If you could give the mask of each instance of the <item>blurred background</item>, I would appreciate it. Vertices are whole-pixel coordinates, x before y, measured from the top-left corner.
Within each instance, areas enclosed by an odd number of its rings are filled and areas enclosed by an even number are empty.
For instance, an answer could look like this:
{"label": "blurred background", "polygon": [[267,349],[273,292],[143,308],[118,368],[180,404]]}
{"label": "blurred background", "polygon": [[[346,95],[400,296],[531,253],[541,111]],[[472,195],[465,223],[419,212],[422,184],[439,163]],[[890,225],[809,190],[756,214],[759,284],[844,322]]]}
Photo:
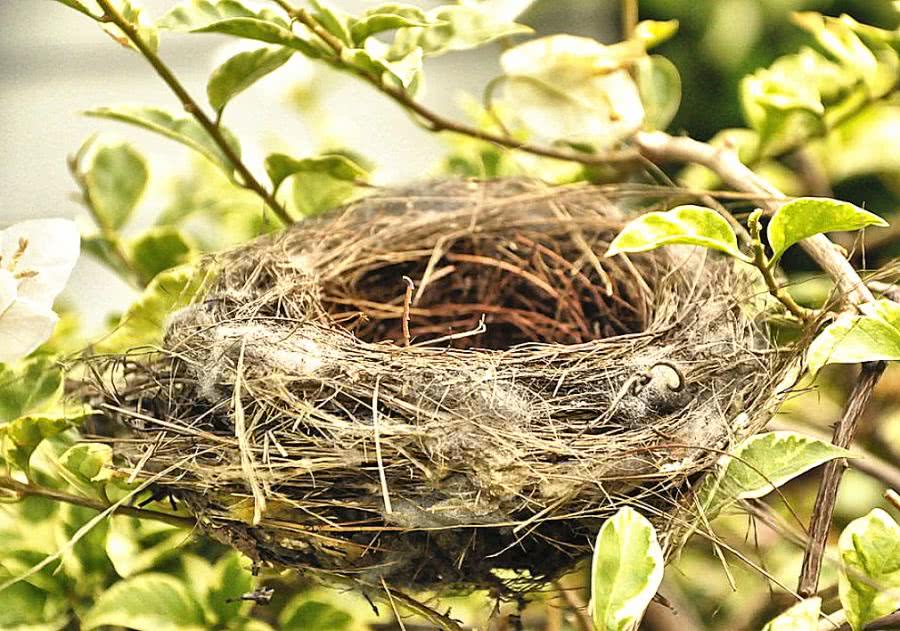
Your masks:
{"label": "blurred background", "polygon": [[[29,217],[70,216],[90,226],[65,162],[93,132],[132,141],[149,160],[151,181],[130,231],[144,228],[172,203],[170,198],[185,182],[178,178],[197,162],[181,146],[143,131],[80,115],[89,108],[125,103],[154,104],[175,109],[179,105],[141,57],[117,45],[90,20],[51,0],[0,0],[0,223],[0,227]],[[448,140],[419,129],[400,108],[358,81],[342,76],[295,55],[284,68],[259,82],[228,106],[228,125],[241,140],[247,165],[263,177],[262,158],[273,149],[306,156],[331,146],[347,147],[374,163],[377,184],[399,183],[437,173],[448,151]],[[791,11],[812,10],[836,16],[845,11],[861,22],[896,29],[898,15],[888,0],[640,0],[641,19],[680,20],[680,34],[655,51],[676,63],[684,86],[681,109],[668,130],[707,140],[723,129],[746,126],[737,92],[741,78],[782,55],[812,44],[812,38],[789,21]],[[811,185],[880,213],[897,225],[900,208],[900,104],[896,100],[879,113],[878,133],[869,133],[864,120],[848,136],[821,142],[816,149],[818,182],[811,184],[797,177],[793,155],[771,166],[771,173],[790,192],[809,194]],[[696,541],[672,570],[663,593],[684,613],[681,622],[666,621],[655,604],[650,616],[662,616],[652,628],[744,629],[788,604],[772,601],[771,582],[743,566],[732,568],[737,589],[733,591],[709,545]],[[498,74],[502,42],[473,52],[455,53],[427,61],[427,88],[422,98],[433,109],[460,119],[469,115],[464,94],[479,101],[485,85]],[[617,41],[620,31],[619,3],[608,0],[536,0],[520,19],[542,35],[561,32],[590,36],[605,42]],[[63,298],[79,317],[89,337],[138,292],[97,261],[84,255]],[[221,36],[164,33],[159,53],[192,93],[201,97],[210,70],[242,48]],[[900,380],[895,369],[883,381],[861,432],[861,442],[895,468],[900,452]],[[780,420],[824,430],[838,418],[849,380],[844,368],[828,368],[822,386],[787,407]],[[721,524],[725,536],[756,543],[761,562],[776,579],[793,586],[801,558],[797,549],[770,531],[751,529],[745,517]],[[891,510],[881,498],[884,485],[854,470],[845,477],[838,506],[837,528],[877,506]],[[866,259],[856,252],[856,264],[881,265],[900,254],[896,227],[871,241]],[[804,520],[811,510],[817,478],[811,476],[785,488],[785,495]],[[814,269],[802,255],[792,253],[785,264],[798,278]],[[177,3],[173,0],[143,0],[148,16],[155,19]],[[377,3],[358,0],[332,3],[354,14]],[[823,586],[834,582],[834,571],[826,569]],[[437,2],[412,2],[428,8]]]}

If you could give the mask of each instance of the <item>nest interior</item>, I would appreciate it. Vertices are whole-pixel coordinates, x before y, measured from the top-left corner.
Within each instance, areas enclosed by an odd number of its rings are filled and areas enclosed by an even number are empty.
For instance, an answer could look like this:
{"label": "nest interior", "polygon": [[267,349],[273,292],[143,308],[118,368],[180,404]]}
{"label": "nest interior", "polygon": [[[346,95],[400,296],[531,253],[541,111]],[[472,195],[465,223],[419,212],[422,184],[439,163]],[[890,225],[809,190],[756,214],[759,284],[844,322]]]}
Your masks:
{"label": "nest interior", "polygon": [[204,530],[264,562],[377,585],[382,581],[417,588],[461,586],[520,591],[553,577],[587,554],[602,520],[623,505],[634,505],[652,520],[669,549],[691,517],[685,510],[692,482],[734,441],[761,427],[769,417],[779,362],[764,330],[742,306],[754,289],[730,262],[697,248],[671,247],[636,256],[604,258],[604,253],[626,220],[615,187],[551,187],[525,179],[489,181],[447,180],[379,191],[361,201],[210,259],[200,272],[212,279],[194,304],[170,317],[162,351],[111,367],[103,396],[132,434],[118,446],[119,457],[190,507]]}

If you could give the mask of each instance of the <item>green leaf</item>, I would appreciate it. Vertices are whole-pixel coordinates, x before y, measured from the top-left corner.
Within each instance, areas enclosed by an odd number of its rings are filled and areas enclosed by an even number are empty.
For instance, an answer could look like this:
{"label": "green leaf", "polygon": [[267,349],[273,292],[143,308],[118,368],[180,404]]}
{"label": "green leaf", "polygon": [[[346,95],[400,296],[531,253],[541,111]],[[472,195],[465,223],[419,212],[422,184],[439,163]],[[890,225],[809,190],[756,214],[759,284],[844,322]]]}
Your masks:
{"label": "green leaf", "polygon": [[[89,116],[110,119],[134,125],[167,137],[196,151],[217,165],[230,176],[233,171],[233,165],[221,149],[197,121],[192,118],[178,118],[163,109],[146,106],[127,106],[97,108],[84,113]],[[240,147],[235,138],[226,129],[219,127],[236,156],[240,157]]]}
{"label": "green leaf", "polygon": [[85,174],[85,182],[98,220],[105,229],[117,230],[127,222],[145,190],[148,178],[148,169],[143,156],[128,144],[121,143],[112,145],[101,146],[94,152],[89,169]]}
{"label": "green leaf", "polygon": [[823,463],[836,458],[852,457],[850,452],[823,441],[790,431],[775,431],[751,436],[733,449],[731,454],[720,459],[715,471],[706,476],[697,494],[702,507],[710,519],[735,500],[758,498],[766,495],[790,480]]}
{"label": "green leaf", "polygon": [[656,593],[662,580],[664,563],[661,549],[652,523],[629,506],[621,509],[604,523],[597,537],[591,568],[591,597],[590,610],[596,631],[629,631],[636,627],[650,601]]}
{"label": "green leaf", "polygon": [[169,315],[179,309],[188,305],[200,290],[206,279],[204,275],[196,273],[190,266],[180,266],[161,273],[153,279],[135,303],[130,306],[122,316],[118,325],[111,333],[99,341],[95,346],[98,352],[121,352],[138,346],[149,345],[158,345],[162,340],[164,324]]}
{"label": "green leaf", "polygon": [[154,567],[158,567],[166,561],[181,556],[187,535],[185,530],[159,522],[121,516],[111,521],[105,545],[105,551],[116,572],[124,579],[139,575]]}
{"label": "green leaf", "polygon": [[36,357],[19,363],[13,367],[0,364],[0,426],[28,414],[35,415],[48,409],[55,405],[62,393],[62,370],[54,361],[46,357]]}
{"label": "green leaf", "polygon": [[293,50],[285,48],[263,48],[252,51],[241,52],[230,58],[211,73],[207,86],[207,94],[210,105],[219,113],[231,99],[251,86],[260,79],[285,64],[293,54]]}
{"label": "green leaf", "polygon": [[821,605],[821,597],[803,599],[769,622],[763,627],[762,631],[817,631]]}
{"label": "green leaf", "polygon": [[157,226],[149,229],[128,243],[126,247],[129,258],[140,277],[148,281],[164,271],[192,261],[196,253],[196,248],[187,235],[177,228],[170,226]]}
{"label": "green leaf", "polygon": [[842,314],[816,337],[810,345],[807,351],[806,361],[809,372],[814,376],[825,364],[900,360],[900,304],[886,299],[881,299],[861,307],[864,315]]}
{"label": "green leaf", "polygon": [[684,244],[700,246],[720,251],[742,260],[750,262],[750,258],[739,251],[736,237],[731,227],[724,218],[712,209],[686,204],[664,212],[652,212],[642,215],[628,223],[611,244],[606,254],[607,257],[624,252],[641,252],[672,244]]}
{"label": "green leaf", "polygon": [[682,89],[680,76],[676,67],[667,58],[657,55],[640,58],[635,65],[635,77],[644,109],[644,127],[651,129],[664,130],[674,118],[678,111],[681,101]]}
{"label": "green leaf", "polygon": [[208,606],[213,613],[216,621],[224,625],[237,618],[242,602],[239,597],[251,590],[252,578],[250,571],[242,565],[240,554],[231,552],[222,557],[214,566],[211,579],[207,587],[206,600]]}
{"label": "green leaf", "polygon": [[111,478],[112,474],[110,467],[113,458],[112,449],[109,445],[98,443],[79,443],[72,446],[60,455],[59,460],[60,465],[59,474],[70,484],[87,494],[97,494],[105,487],[105,483]]}
{"label": "green leaf", "polygon": [[324,57],[328,54],[317,43],[299,36],[284,26],[271,22],[254,18],[242,17],[228,19],[212,23],[200,28],[195,29],[191,32],[214,33],[220,33],[234,36],[283,46],[300,52],[308,57],[316,59]]}
{"label": "green leaf", "polygon": [[147,573],[116,583],[100,595],[93,606],[82,619],[82,629],[89,630],[104,626],[116,626],[132,628],[138,631],[202,631],[208,628],[205,621],[202,608],[185,584],[171,576],[157,573]]}
{"label": "green leaf", "polygon": [[4,454],[7,461],[26,473],[30,471],[30,456],[44,439],[50,438],[75,425],[86,416],[87,409],[77,412],[68,413],[61,411],[40,415],[23,416],[5,425],[0,426],[0,438],[5,438],[8,443],[4,447]]}
{"label": "green leaf", "polygon": [[276,191],[285,179],[293,175],[315,173],[324,174],[332,179],[349,182],[354,182],[365,178],[368,174],[364,168],[344,155],[338,154],[328,154],[312,158],[296,159],[284,154],[271,154],[266,158],[265,167]]}
{"label": "green leaf", "polygon": [[839,596],[853,631],[861,631],[868,622],[900,609],[900,526],[882,509],[874,509],[868,514],[851,522],[844,530],[839,538],[838,547],[841,559],[839,579]]}
{"label": "green leaf", "polygon": [[889,224],[881,217],[847,202],[825,198],[804,197],[794,200],[780,207],[769,223],[767,230],[768,241],[773,251],[772,262],[777,261],[784,252],[794,244],[806,238],[820,233],[857,230],[872,225],[884,227]]}
{"label": "green leaf", "polygon": [[478,4],[440,6],[427,13],[427,21],[431,24],[426,27],[411,27],[398,29],[391,47],[391,58],[401,58],[421,47],[426,56],[436,56],[447,52],[475,48],[500,38],[532,32],[531,28],[497,17],[485,6]]}
{"label": "green leaf", "polygon": [[349,614],[326,603],[310,600],[305,595],[300,594],[290,601],[285,607],[279,616],[279,628],[283,631],[342,631],[349,628],[352,618]]}
{"label": "green leaf", "polygon": [[201,28],[222,20],[232,18],[253,18],[272,22],[286,28],[289,24],[285,19],[271,10],[265,9],[258,12],[254,12],[236,0],[187,0],[164,14],[157,23],[157,28],[179,31],[188,31]]}
{"label": "green leaf", "polygon": [[312,14],[315,20],[321,24],[324,29],[339,39],[344,45],[353,46],[353,40],[350,33],[350,26],[354,19],[347,13],[339,8],[333,7],[318,0],[310,0],[313,10]]}
{"label": "green leaf", "polygon": [[351,25],[351,37],[355,46],[359,46],[369,37],[380,33],[401,28],[412,27],[427,27],[432,23],[421,8],[411,5],[388,3],[371,8],[364,12],[362,16]]}
{"label": "green leaf", "polygon": [[589,38],[566,35],[555,35],[529,41],[504,51],[500,61],[504,72],[502,105],[509,109],[512,120],[529,135],[553,141],[586,144],[595,149],[606,149],[628,138],[641,128],[645,116],[638,87],[626,68],[646,54],[642,45],[630,42],[609,47]]}

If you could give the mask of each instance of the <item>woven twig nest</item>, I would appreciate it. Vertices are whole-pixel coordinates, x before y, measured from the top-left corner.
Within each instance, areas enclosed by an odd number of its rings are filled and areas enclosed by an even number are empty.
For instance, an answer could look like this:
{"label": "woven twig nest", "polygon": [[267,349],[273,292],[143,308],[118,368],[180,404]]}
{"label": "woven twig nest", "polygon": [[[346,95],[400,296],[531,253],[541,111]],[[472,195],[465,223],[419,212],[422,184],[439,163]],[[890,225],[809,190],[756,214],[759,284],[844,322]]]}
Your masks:
{"label": "woven twig nest", "polygon": [[514,179],[488,182],[452,180],[384,191],[212,259],[201,272],[214,278],[194,305],[170,316],[163,351],[125,365],[124,384],[108,394],[133,432],[119,454],[143,476],[168,470],[157,484],[189,505],[204,530],[264,562],[349,578],[365,583],[420,587],[459,585],[521,590],[553,577],[587,554],[602,520],[623,505],[634,505],[653,521],[667,550],[691,520],[690,485],[736,440],[762,427],[769,417],[779,360],[764,331],[743,308],[754,290],[731,262],[698,248],[666,248],[638,256],[602,258],[624,221],[615,188],[555,187]]}

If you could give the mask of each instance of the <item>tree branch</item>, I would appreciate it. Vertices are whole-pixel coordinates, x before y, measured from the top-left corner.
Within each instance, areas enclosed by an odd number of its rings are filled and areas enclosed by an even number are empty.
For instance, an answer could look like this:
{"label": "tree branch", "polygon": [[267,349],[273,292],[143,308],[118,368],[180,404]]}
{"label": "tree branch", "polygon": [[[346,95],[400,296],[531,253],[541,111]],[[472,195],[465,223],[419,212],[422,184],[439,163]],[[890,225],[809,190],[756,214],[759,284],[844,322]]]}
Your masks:
{"label": "tree branch", "polygon": [[284,224],[288,225],[294,222],[284,209],[267,189],[257,180],[238,156],[219,128],[203,111],[157,54],[144,41],[133,25],[118,12],[109,0],[95,0],[104,12],[101,21],[113,23],[120,29],[146,59],[179,100],[185,111],[192,115],[216,144],[242,178],[244,187],[255,192]]}
{"label": "tree branch", "polygon": [[[21,499],[32,496],[45,498],[91,509],[101,512],[110,509],[109,505],[103,502],[80,496],[74,495],[46,487],[23,483],[8,477],[0,477],[0,488],[12,491]],[[195,528],[196,520],[192,518],[169,514],[157,511],[122,505],[115,509],[113,513],[144,519],[150,519],[178,527],[187,528]]]}
{"label": "tree branch", "polygon": [[407,110],[412,112],[425,122],[428,129],[433,132],[449,132],[463,135],[509,148],[559,160],[572,161],[587,165],[598,165],[614,163],[633,162],[641,159],[639,152],[632,148],[609,151],[597,154],[578,152],[522,142],[508,136],[493,133],[449,119],[431,110],[416,100],[403,89],[384,82],[379,77],[364,72],[342,60],[341,54],[345,47],[341,41],[326,30],[321,25],[309,12],[302,8],[292,8],[283,0],[276,0],[289,14],[293,18],[303,24],[333,50],[335,56],[329,60],[342,69],[350,72],[364,80]]}
{"label": "tree branch", "polygon": [[[817,591],[823,556],[841,477],[847,465],[844,459],[829,461],[825,466],[815,503],[809,528],[810,539],[806,547],[797,591],[804,598],[812,595]],[[886,368],[886,362],[873,362],[862,365],[861,372],[852,390],[842,418],[835,427],[832,444],[844,448],[850,447],[858,422],[878,381]]]}

